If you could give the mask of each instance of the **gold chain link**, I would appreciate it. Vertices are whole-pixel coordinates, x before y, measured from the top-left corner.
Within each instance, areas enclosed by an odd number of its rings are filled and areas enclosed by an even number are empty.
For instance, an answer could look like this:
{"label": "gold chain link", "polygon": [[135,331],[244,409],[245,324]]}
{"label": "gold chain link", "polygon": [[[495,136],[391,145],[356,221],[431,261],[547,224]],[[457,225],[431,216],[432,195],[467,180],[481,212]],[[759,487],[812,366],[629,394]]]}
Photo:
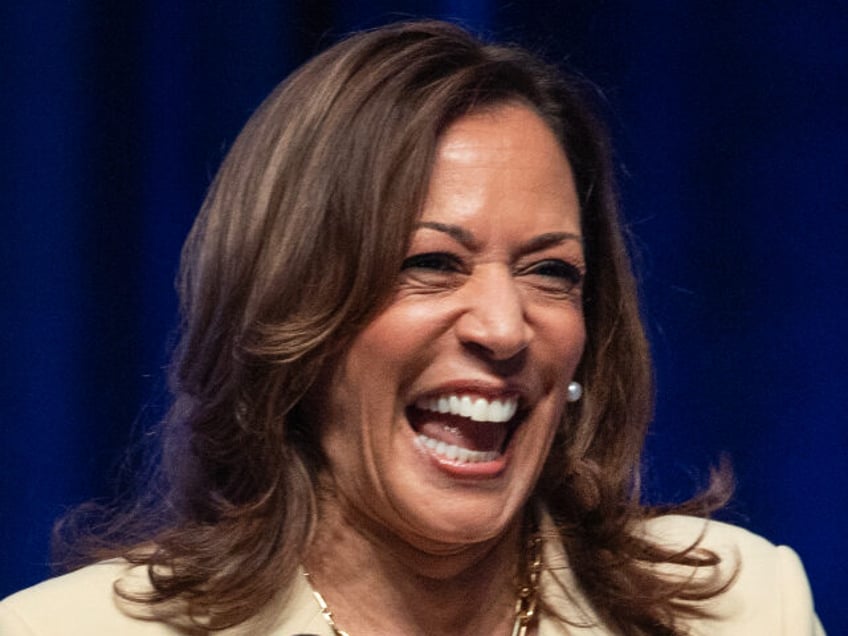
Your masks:
{"label": "gold chain link", "polygon": [[529,627],[536,615],[538,600],[538,581],[543,567],[542,554],[542,538],[534,535],[528,540],[528,552],[530,559],[526,574],[527,580],[519,585],[515,608],[515,622],[513,627],[512,636],[525,636]]}
{"label": "gold chain link", "polygon": [[[542,538],[533,535],[528,542],[528,552],[530,559],[526,574],[526,581],[518,585],[518,593],[515,606],[515,618],[511,636],[525,636],[536,615],[538,598],[538,581],[543,568],[542,553]],[[309,583],[314,597],[321,610],[321,614],[335,636],[349,636],[349,634],[336,625],[333,614],[325,600],[318,590],[312,585],[309,573],[304,570],[304,575]]]}

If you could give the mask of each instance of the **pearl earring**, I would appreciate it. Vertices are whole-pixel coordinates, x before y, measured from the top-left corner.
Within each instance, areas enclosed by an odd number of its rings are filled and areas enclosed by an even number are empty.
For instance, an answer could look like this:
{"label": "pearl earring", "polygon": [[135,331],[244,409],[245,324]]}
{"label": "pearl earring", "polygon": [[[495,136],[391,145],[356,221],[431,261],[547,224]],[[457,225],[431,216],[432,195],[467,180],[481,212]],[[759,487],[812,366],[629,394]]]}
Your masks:
{"label": "pearl earring", "polygon": [[583,387],[579,382],[573,381],[568,384],[566,398],[569,403],[577,402],[581,398],[583,393]]}

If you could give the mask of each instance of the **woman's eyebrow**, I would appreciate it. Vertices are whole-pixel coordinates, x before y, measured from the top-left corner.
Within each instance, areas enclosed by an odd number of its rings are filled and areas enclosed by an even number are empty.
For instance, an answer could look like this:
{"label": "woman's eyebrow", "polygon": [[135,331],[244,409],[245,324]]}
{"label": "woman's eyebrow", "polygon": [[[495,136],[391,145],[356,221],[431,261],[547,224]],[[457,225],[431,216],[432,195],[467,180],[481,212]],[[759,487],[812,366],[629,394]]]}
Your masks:
{"label": "woman's eyebrow", "polygon": [[[521,253],[525,254],[546,249],[570,241],[575,241],[582,246],[584,241],[581,235],[569,232],[548,232],[534,237],[521,247]],[[471,232],[460,226],[430,221],[418,223],[417,228],[426,228],[445,233],[468,249],[474,249],[477,245],[477,241]]]}
{"label": "woman's eyebrow", "polygon": [[569,232],[549,232],[537,236],[529,240],[526,244],[522,246],[521,252],[526,254],[542,250],[571,241],[576,241],[582,248],[583,244],[583,239],[581,235]]}
{"label": "woman's eyebrow", "polygon": [[436,222],[429,221],[427,222],[421,222],[416,226],[419,228],[426,228],[442,232],[447,234],[468,249],[473,249],[477,246],[477,242],[474,236],[471,232],[460,226]]}

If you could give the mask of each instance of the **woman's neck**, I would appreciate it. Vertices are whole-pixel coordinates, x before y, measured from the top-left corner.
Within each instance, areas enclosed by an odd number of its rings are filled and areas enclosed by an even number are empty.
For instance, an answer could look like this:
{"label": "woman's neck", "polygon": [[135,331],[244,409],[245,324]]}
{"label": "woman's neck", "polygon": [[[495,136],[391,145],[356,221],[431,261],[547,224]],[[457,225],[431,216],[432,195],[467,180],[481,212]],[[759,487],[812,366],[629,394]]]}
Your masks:
{"label": "woman's neck", "polygon": [[321,507],[316,534],[304,561],[311,583],[323,596],[339,627],[354,636],[378,634],[509,634],[515,618],[516,576],[521,560],[520,548],[523,544],[520,519],[504,535],[483,543],[467,545],[419,547],[402,540],[374,522],[326,501]]}

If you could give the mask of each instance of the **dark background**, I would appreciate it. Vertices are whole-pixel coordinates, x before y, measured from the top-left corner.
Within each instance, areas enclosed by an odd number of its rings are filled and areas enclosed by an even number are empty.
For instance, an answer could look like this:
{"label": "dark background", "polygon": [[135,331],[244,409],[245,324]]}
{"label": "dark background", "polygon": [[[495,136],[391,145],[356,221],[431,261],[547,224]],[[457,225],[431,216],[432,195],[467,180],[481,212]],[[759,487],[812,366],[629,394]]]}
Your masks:
{"label": "dark background", "polygon": [[175,323],[173,281],[180,245],[224,152],[259,101],[293,68],[346,32],[405,17],[448,17],[502,40],[517,40],[580,69],[603,89],[616,145],[626,219],[638,237],[646,314],[656,355],[659,407],[647,454],[649,496],[655,500],[680,500],[696,487],[722,451],[729,451],[738,473],[738,494],[726,518],[797,550],[805,563],[823,622],[832,634],[848,633],[844,602],[848,435],[846,431],[846,279],[848,224],[848,3],[838,2],[485,1],[248,2],[244,0],[100,2],[30,0],[0,4],[0,242],[0,355],[0,596],[49,575],[47,545],[51,521],[70,505],[109,494],[111,478],[133,430],[155,422],[168,400],[162,383],[168,340]]}

